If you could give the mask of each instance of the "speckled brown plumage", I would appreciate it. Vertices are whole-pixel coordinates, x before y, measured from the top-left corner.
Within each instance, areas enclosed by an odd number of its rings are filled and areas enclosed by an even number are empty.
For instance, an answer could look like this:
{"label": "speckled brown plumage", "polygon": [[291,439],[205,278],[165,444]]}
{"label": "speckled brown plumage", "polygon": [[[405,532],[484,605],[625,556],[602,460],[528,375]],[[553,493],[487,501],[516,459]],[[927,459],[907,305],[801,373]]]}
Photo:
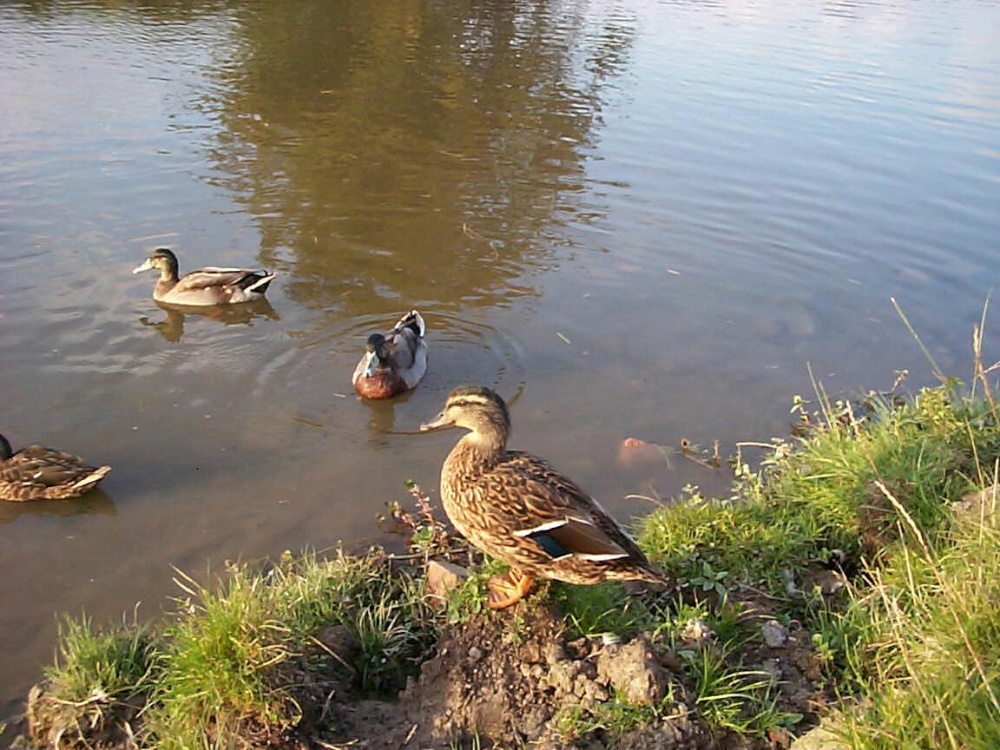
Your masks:
{"label": "speckled brown plumage", "polygon": [[78,496],[93,488],[110,470],[109,466],[95,467],[87,464],[78,456],[37,445],[29,446],[15,453],[4,436],[0,434],[0,500],[19,502],[40,499],[64,499]]}
{"label": "speckled brown plumage", "polygon": [[452,449],[441,470],[441,498],[446,512],[459,532],[484,552],[506,562],[522,574],[549,578],[576,584],[591,584],[610,579],[638,580],[667,585],[669,581],[650,563],[640,548],[601,506],[578,486],[535,455],[505,449],[511,423],[504,401],[488,387],[462,386],[451,392],[441,413],[421,429],[456,426],[470,430]]}

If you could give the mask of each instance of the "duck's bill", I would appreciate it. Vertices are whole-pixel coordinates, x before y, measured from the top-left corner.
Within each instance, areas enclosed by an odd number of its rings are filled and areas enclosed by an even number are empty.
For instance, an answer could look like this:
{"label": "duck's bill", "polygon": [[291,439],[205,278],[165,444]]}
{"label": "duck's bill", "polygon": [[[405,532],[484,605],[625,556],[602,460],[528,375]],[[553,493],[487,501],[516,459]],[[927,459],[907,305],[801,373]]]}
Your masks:
{"label": "duck's bill", "polygon": [[144,271],[150,270],[154,267],[151,264],[149,258],[140,265],[133,269],[132,273],[137,274]]}
{"label": "duck's bill", "polygon": [[435,418],[428,422],[421,424],[419,429],[422,431],[428,431],[445,427],[452,426],[452,421],[446,416],[446,412],[442,411]]}

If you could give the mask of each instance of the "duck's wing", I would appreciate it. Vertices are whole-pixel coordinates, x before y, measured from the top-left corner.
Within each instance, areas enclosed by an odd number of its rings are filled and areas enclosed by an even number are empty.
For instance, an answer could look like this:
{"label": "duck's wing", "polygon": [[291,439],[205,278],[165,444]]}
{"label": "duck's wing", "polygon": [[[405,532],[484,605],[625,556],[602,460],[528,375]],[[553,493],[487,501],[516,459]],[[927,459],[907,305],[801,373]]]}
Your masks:
{"label": "duck's wing", "polygon": [[29,484],[34,486],[51,487],[66,485],[73,485],[108,467],[96,467],[88,465],[78,456],[37,445],[33,445],[25,448],[0,465],[0,478],[11,483]]}
{"label": "duck's wing", "polygon": [[422,380],[427,370],[427,346],[425,341],[408,328],[396,333],[391,342],[390,358],[392,368],[403,380],[408,388],[413,388]]}
{"label": "duck's wing", "polygon": [[390,358],[392,366],[399,372],[413,367],[416,357],[418,346],[421,341],[408,327],[400,330],[394,330],[389,338],[390,348]]}
{"label": "duck's wing", "polygon": [[596,501],[571,480],[554,470],[543,460],[525,453],[509,452],[506,459],[482,478],[492,489],[490,496],[502,498],[503,502],[495,503],[515,537],[533,540],[554,559],[571,556],[597,561],[631,558],[644,560],[645,556],[634,541]]}
{"label": "duck's wing", "polygon": [[206,267],[189,273],[179,280],[172,290],[175,294],[191,291],[199,291],[215,287],[236,287],[247,289],[257,285],[264,279],[270,280],[274,276],[267,271],[232,268]]}

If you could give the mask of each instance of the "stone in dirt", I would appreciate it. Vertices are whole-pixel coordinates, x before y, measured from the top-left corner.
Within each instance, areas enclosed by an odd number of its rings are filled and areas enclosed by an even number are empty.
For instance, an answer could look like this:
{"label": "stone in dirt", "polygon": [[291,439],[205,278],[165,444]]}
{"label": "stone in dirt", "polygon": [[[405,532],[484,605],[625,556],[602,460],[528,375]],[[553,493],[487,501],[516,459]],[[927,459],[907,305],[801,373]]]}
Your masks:
{"label": "stone in dirt", "polygon": [[431,596],[443,600],[447,599],[449,592],[461,586],[468,577],[469,573],[464,567],[447,561],[432,560],[427,564],[426,577],[427,592]]}

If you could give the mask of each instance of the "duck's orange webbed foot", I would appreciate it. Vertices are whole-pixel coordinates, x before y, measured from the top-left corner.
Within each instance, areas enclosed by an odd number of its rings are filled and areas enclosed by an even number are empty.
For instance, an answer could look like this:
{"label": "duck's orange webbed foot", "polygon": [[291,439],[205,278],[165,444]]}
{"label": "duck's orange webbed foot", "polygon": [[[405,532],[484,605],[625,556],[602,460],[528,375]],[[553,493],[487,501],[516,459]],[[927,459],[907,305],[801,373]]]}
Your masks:
{"label": "duck's orange webbed foot", "polygon": [[532,577],[511,569],[507,574],[495,576],[488,582],[489,595],[487,604],[490,609],[501,609],[511,606],[522,599],[531,589],[534,582]]}

